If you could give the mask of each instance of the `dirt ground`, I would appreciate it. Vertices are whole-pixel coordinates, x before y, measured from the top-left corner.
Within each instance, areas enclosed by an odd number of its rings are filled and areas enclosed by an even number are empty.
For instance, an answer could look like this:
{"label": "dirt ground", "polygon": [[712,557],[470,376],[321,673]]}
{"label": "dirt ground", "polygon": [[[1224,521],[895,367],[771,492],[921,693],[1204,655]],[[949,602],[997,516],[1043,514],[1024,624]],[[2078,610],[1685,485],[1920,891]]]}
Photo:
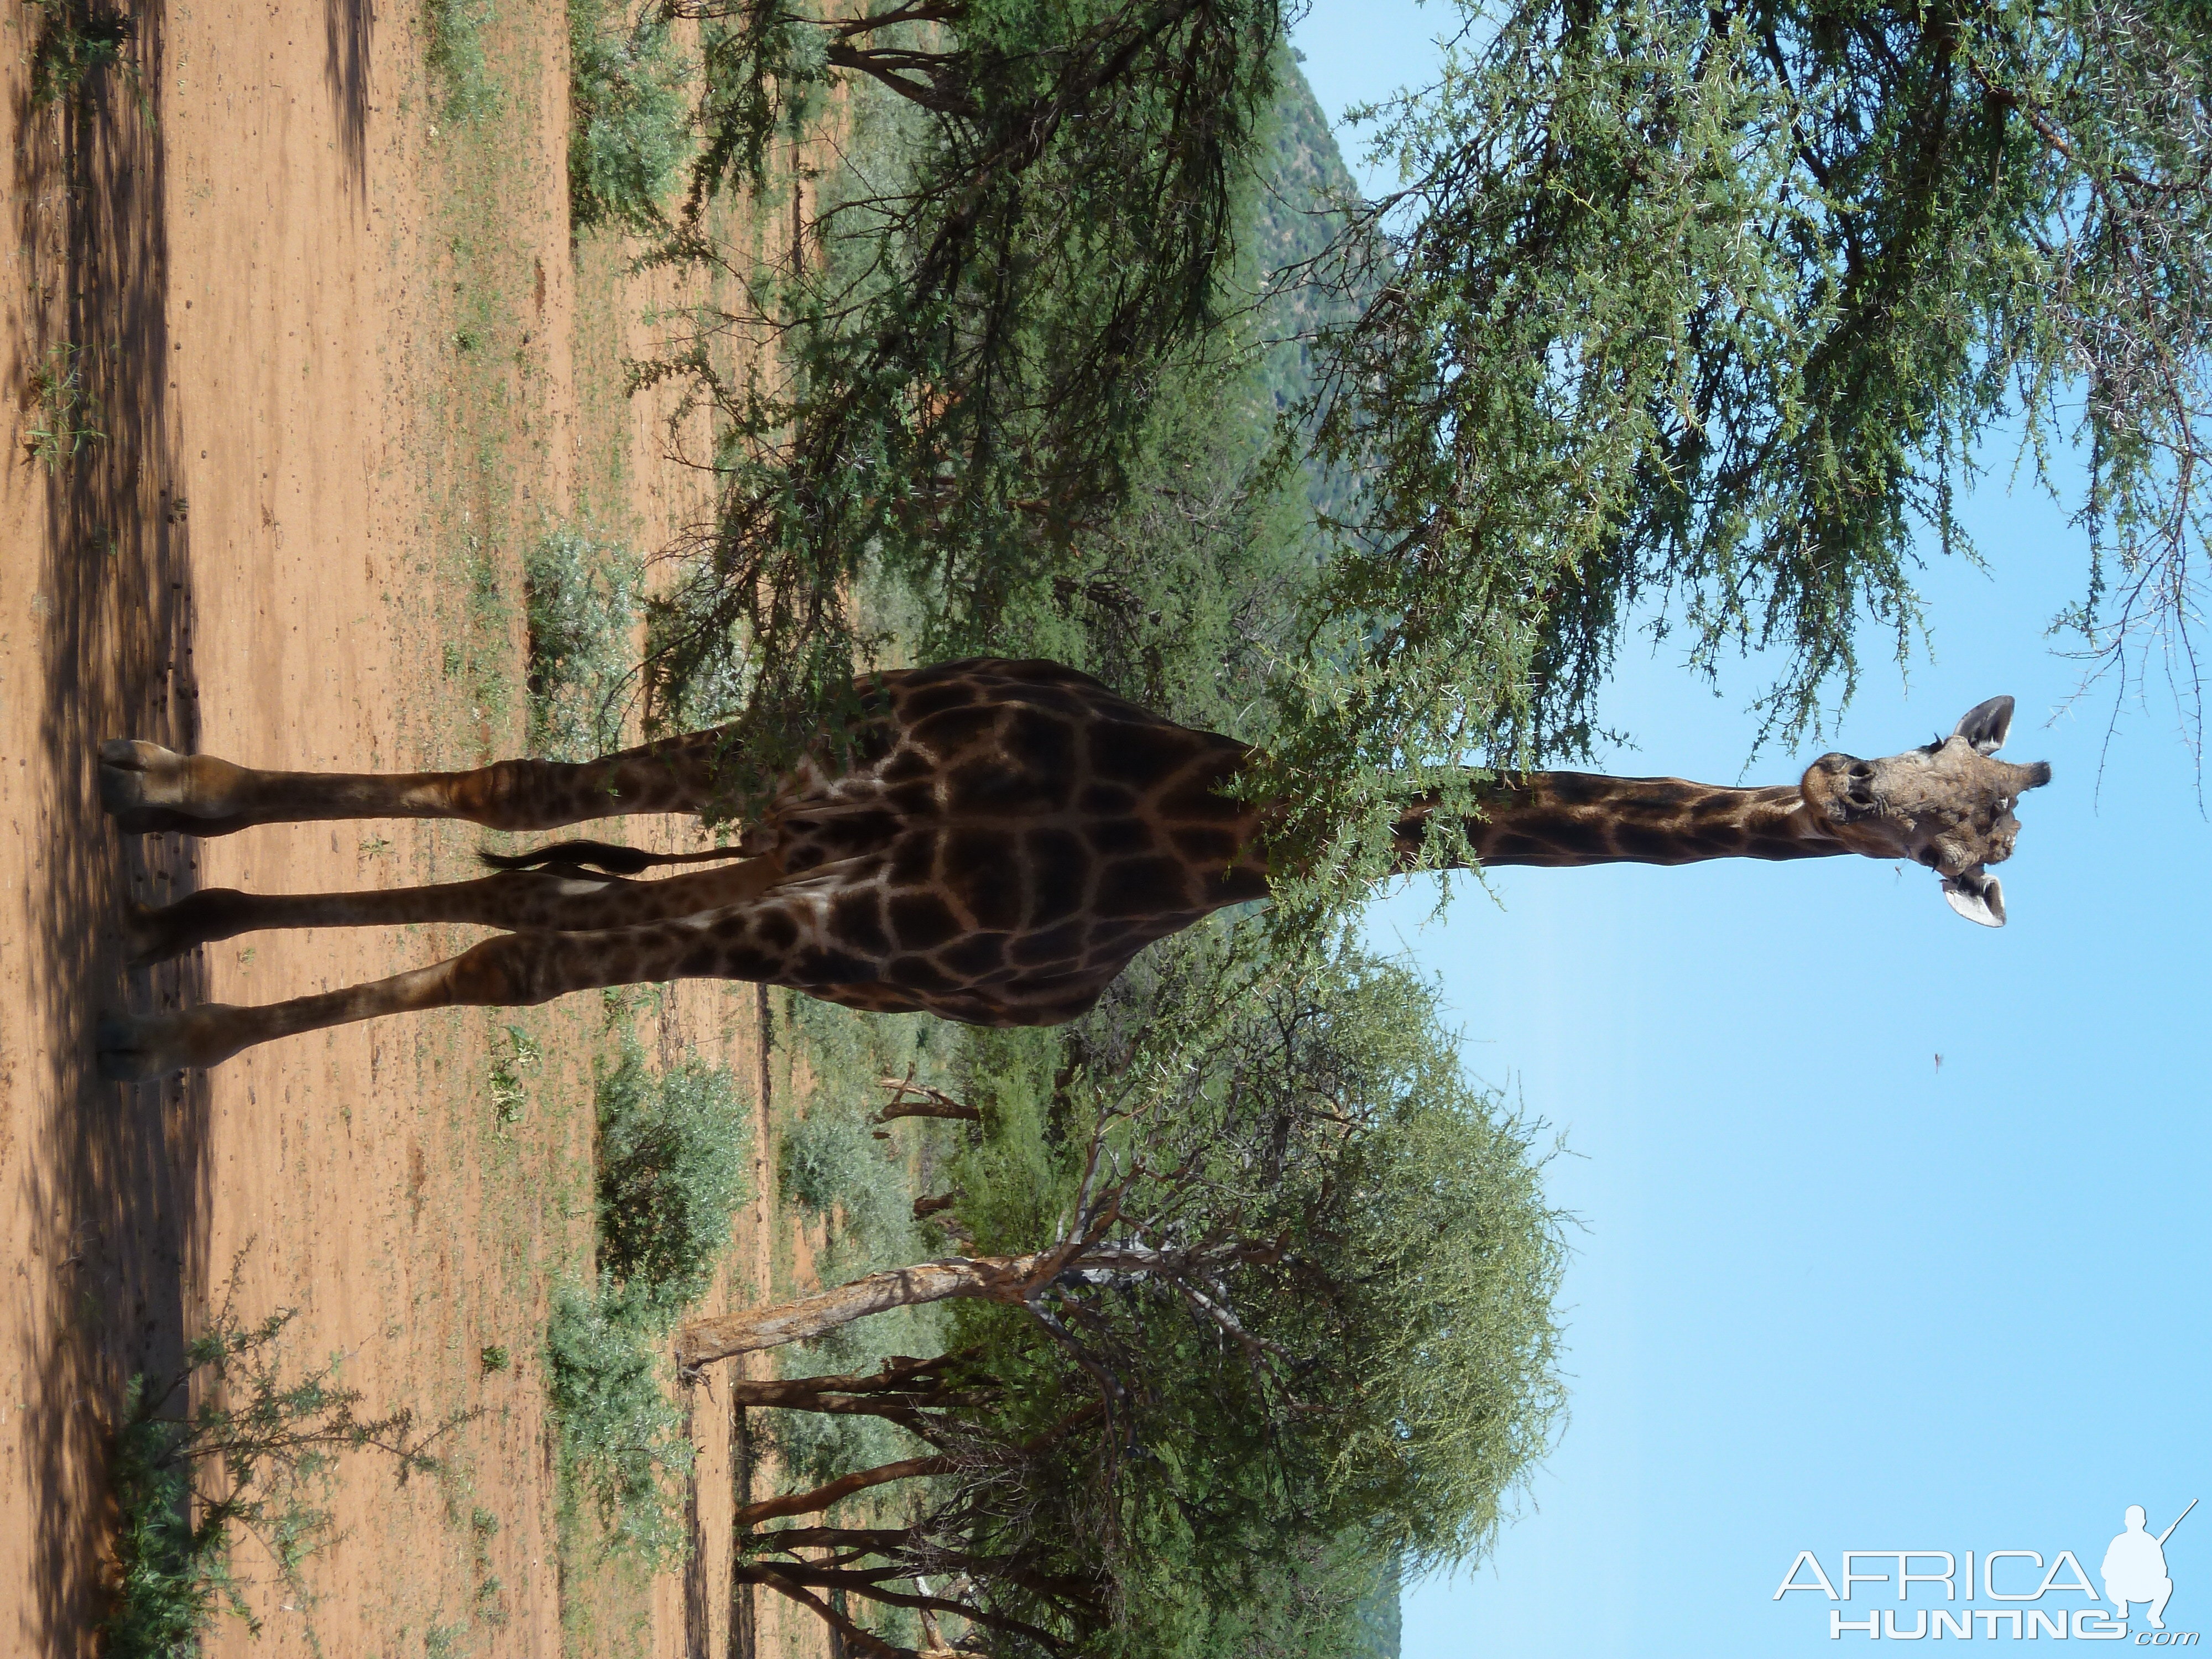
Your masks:
{"label": "dirt ground", "polygon": [[[102,1008],[276,1000],[453,955],[469,936],[444,928],[260,934],[206,948],[153,973],[124,971],[116,923],[125,895],[162,902],[202,884],[308,890],[453,878],[478,838],[453,826],[383,823],[265,828],[211,842],[118,836],[99,812],[92,782],[97,740],[128,734],[266,767],[358,770],[470,765],[519,750],[520,547],[555,517],[584,515],[646,545],[697,504],[691,479],[660,461],[656,410],[624,399],[618,374],[654,294],[625,276],[619,248],[571,246],[564,178],[566,43],[560,8],[500,9],[489,35],[492,112],[456,120],[429,70],[416,9],[177,3],[139,9],[131,75],[102,72],[77,102],[33,107],[28,64],[42,12],[7,0],[0,87],[15,158],[0,301],[16,439],[0,469],[0,1651],[88,1653],[103,1601],[106,1444],[131,1374],[166,1375],[227,1292],[246,1319],[295,1307],[288,1344],[310,1363],[336,1354],[369,1407],[461,1422],[441,1446],[452,1474],[404,1485],[366,1458],[345,1464],[335,1498],[344,1535],[309,1568],[310,1600],[287,1600],[251,1544],[239,1556],[265,1631],[224,1620],[215,1647],[231,1652],[814,1654],[819,1638],[729,1593],[730,1414],[709,1384],[690,1393],[699,1456],[690,1566],[647,1584],[562,1583],[541,1350],[549,1287],[589,1253],[588,998],[498,1018],[470,1009],[293,1038],[161,1086],[109,1086],[92,1073],[90,1030]],[[694,1045],[757,1082],[755,1193],[772,1192],[764,1001],[751,988],[690,987],[665,1000],[649,1034],[669,1058]],[[709,1306],[743,1305],[767,1284],[778,1220],[757,1197]],[[52,410],[36,377],[58,362],[79,372],[83,448],[51,465],[29,452]],[[519,1121],[500,1122],[487,1089],[514,1024],[544,1049]]]}

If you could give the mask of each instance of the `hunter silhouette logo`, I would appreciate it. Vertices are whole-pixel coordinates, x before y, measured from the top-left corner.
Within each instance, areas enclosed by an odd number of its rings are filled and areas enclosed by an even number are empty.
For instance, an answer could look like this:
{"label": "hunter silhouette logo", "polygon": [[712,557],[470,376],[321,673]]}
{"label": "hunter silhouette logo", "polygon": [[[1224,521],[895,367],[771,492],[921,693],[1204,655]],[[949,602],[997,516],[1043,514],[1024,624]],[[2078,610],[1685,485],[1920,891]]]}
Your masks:
{"label": "hunter silhouette logo", "polygon": [[[2148,1510],[2139,1504],[2124,1509],[2122,1531],[2110,1540],[2098,1570],[2102,1598],[2084,1563],[2094,1556],[2063,1547],[2052,1553],[2019,1548],[1957,1552],[1940,1550],[1846,1550],[1829,1558],[1841,1567],[1832,1577],[1814,1551],[1801,1550],[1773,1595],[1777,1602],[1804,1591],[1832,1604],[1890,1601],[1899,1606],[1827,1608],[1830,1640],[1856,1633],[1873,1639],[2069,1639],[2123,1641],[2148,1647],[2197,1647],[2200,1632],[2167,1630],[2164,1616],[2174,1589],[2165,1546],[2197,1504],[2194,1498],[2160,1532],[2150,1531]],[[2148,1628],[2130,1629],[2130,1610],[2142,1607]]]}
{"label": "hunter silhouette logo", "polygon": [[2130,1505],[2124,1516],[2125,1529],[2112,1540],[2105,1555],[2100,1571],[2108,1600],[2114,1604],[2118,1620],[2127,1620],[2132,1602],[2148,1602],[2148,1623],[2153,1630],[2164,1630],[2162,1613],[2173,1589],[2164,1559],[2164,1544],[2197,1503],[2195,1499],[2161,1534],[2153,1536],[2147,1530],[2147,1511],[2140,1505]]}

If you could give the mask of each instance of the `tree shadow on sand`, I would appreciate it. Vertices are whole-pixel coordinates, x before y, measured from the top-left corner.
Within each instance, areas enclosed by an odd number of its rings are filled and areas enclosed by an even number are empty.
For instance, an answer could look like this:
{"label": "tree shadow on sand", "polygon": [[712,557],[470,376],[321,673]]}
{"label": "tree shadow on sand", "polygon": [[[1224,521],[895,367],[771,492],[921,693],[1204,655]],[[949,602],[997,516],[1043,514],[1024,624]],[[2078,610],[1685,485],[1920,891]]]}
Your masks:
{"label": "tree shadow on sand", "polygon": [[[118,836],[99,810],[94,787],[96,744],[106,735],[140,735],[187,750],[198,738],[189,532],[165,311],[168,257],[163,147],[146,89],[161,84],[162,24],[155,13],[134,19],[118,64],[98,67],[42,108],[22,87],[15,113],[20,239],[43,310],[25,351],[44,364],[59,349],[79,375],[82,443],[43,473],[49,532],[28,599],[46,679],[33,764],[44,769],[21,828],[30,880],[29,1028],[18,1035],[25,1098],[39,1096],[53,1138],[21,1160],[33,1239],[9,1302],[27,1356],[24,1481],[38,1516],[32,1604],[15,1611],[12,1651],[76,1654],[105,1607],[100,1555],[110,1517],[105,1481],[108,1441],[131,1372],[168,1373],[181,1362],[188,1284],[202,1284],[208,1095],[204,1077],[127,1088],[99,1080],[90,1034],[102,1008],[171,1006],[205,992],[196,963],[125,974],[116,922],[125,895],[162,902],[194,885],[197,851],[180,836]],[[36,13],[46,29],[71,24],[66,4]]]}

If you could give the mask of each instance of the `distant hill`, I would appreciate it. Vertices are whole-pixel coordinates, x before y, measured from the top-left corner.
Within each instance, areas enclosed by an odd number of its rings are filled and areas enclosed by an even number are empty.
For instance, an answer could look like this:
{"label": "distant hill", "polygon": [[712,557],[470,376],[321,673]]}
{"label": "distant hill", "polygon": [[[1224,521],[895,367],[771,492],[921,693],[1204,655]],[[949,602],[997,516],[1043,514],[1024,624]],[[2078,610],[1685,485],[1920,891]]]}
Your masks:
{"label": "distant hill", "polygon": [[[1326,210],[1329,204],[1357,196],[1358,191],[1322,108],[1294,59],[1285,59],[1270,143],[1247,237],[1248,268],[1261,274],[1282,272],[1320,254],[1335,235],[1341,219]],[[1279,341],[1268,351],[1264,366],[1264,383],[1279,412],[1300,402],[1312,388],[1316,362],[1308,337],[1318,327],[1349,319],[1356,309],[1348,299],[1310,283],[1292,283],[1273,297],[1267,313],[1267,327]],[[1343,517],[1357,489],[1357,479],[1340,470],[1308,468],[1308,500],[1318,512]]]}
{"label": "distant hill", "polygon": [[1359,1651],[1363,1659],[1399,1659],[1401,1649],[1401,1583],[1395,1565],[1381,1585],[1359,1607],[1358,1616],[1362,1644]]}

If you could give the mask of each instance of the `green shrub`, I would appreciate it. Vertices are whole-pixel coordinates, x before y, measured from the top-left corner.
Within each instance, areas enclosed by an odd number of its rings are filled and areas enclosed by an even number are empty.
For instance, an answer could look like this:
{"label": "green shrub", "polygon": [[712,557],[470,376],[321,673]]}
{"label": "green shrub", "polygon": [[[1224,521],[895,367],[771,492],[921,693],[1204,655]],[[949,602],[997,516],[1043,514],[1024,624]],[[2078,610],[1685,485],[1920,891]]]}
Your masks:
{"label": "green shrub", "polygon": [[597,1186],[601,1273],[594,1289],[568,1285],[556,1290],[546,1340],[550,1390],[565,1503],[597,1522],[603,1554],[652,1568],[680,1558],[687,1545],[678,1494],[693,1459],[683,1413],[667,1395],[667,1334],[684,1304],[702,1291],[729,1237],[732,1212],[748,1195],[750,1116],[729,1071],[692,1060],[661,1076],[650,1070],[642,1045],[625,1026],[617,1061],[601,1071],[595,1092],[599,1141]]}
{"label": "green shrub", "polygon": [[896,1172],[890,1158],[854,1110],[840,1109],[840,1103],[817,1097],[805,1117],[788,1127],[781,1147],[781,1183],[785,1198],[821,1214],[842,1207],[849,1218],[874,1206],[872,1194]]}
{"label": "green shrub", "polygon": [[[965,1035],[960,1028],[917,1016],[862,1014],[805,998],[791,1003],[792,1026],[814,1084],[805,1117],[784,1126],[780,1150],[779,1185],[784,1198],[822,1216],[829,1225],[826,1253],[817,1264],[825,1279],[847,1277],[916,1259],[921,1237],[912,1214],[914,1192],[901,1141],[876,1137],[874,1115],[884,1098],[880,1079],[908,1077],[924,1084],[948,1084],[945,1060]],[[942,1130],[920,1132],[926,1180],[939,1148],[954,1137]]]}
{"label": "green shrub", "polygon": [[618,0],[571,0],[569,13],[571,53],[570,194],[572,219],[579,227],[617,224],[647,231],[663,225],[662,205],[674,191],[696,149],[688,88],[695,70],[677,50],[666,15],[657,5],[641,9],[634,17]]}
{"label": "green shrub", "polygon": [[490,76],[482,33],[492,16],[492,0],[425,0],[423,20],[427,40],[426,60],[440,87],[441,112],[449,118],[474,121],[489,113],[497,103],[501,90]]}
{"label": "green shrub", "polygon": [[137,71],[125,51],[135,33],[135,19],[119,9],[92,0],[29,0],[40,20],[32,53],[32,103],[33,109],[44,109],[76,98],[95,70],[115,68],[135,82]]}
{"label": "green shrub", "polygon": [[197,1652],[199,1636],[215,1621],[219,1594],[233,1589],[228,1569],[228,1530],[201,1536],[189,1522],[189,1487],[180,1454],[185,1433],[179,1425],[150,1418],[144,1376],[134,1375],[126,1389],[125,1426],[116,1437],[112,1477],[118,1513],[116,1549],[119,1569],[115,1603],[102,1633],[102,1652],[112,1659]]}
{"label": "green shrub", "polygon": [[542,1049],[528,1034],[515,1024],[504,1027],[509,1052],[495,1065],[488,1078],[495,1121],[503,1130],[520,1122],[526,1110],[529,1096],[524,1078],[543,1058]]}
{"label": "green shrub", "polygon": [[65,342],[53,345],[30,374],[27,404],[31,416],[24,444],[31,458],[55,473],[94,443],[104,441],[106,434],[99,428],[99,404],[88,388],[82,359],[84,349]]}
{"label": "green shrub", "polygon": [[694,1458],[683,1413],[669,1398],[665,1382],[669,1309],[651,1297],[603,1277],[594,1291],[566,1285],[556,1290],[546,1339],[550,1404],[557,1437],[558,1471],[568,1503],[586,1505],[602,1531],[604,1553],[654,1567],[682,1558],[688,1541],[681,1516],[680,1485]]}
{"label": "green shrub", "polygon": [[[185,1368],[157,1388],[142,1376],[131,1377],[113,1448],[112,1478],[118,1511],[116,1596],[100,1633],[106,1659],[144,1659],[193,1653],[223,1605],[258,1633],[259,1626],[230,1570],[230,1551],[239,1529],[252,1532],[270,1550],[287,1586],[298,1590],[304,1561],[331,1538],[331,1516],[319,1502],[340,1452],[374,1449],[393,1456],[403,1477],[439,1468],[423,1449],[436,1435],[416,1436],[407,1411],[366,1419],[357,1411],[362,1395],[336,1382],[337,1361],[289,1382],[283,1376],[278,1339],[294,1316],[288,1309],[248,1328],[237,1322],[228,1297],[205,1334],[188,1346]],[[162,1407],[187,1389],[196,1373],[203,1373],[199,1404],[180,1416],[165,1415]]]}
{"label": "green shrub", "polygon": [[546,533],[524,555],[530,743],[533,753],[550,758],[581,761],[619,748],[629,684],[636,661],[635,634],[642,578],[642,562],[626,550],[564,526]]}
{"label": "green shrub", "polygon": [[601,1268],[629,1291],[672,1310],[698,1295],[729,1239],[732,1212],[749,1196],[750,1113],[728,1069],[691,1061],[659,1077],[648,1069],[641,1045],[626,1030],[618,1062],[601,1073],[596,1091],[599,1137],[598,1191]]}

